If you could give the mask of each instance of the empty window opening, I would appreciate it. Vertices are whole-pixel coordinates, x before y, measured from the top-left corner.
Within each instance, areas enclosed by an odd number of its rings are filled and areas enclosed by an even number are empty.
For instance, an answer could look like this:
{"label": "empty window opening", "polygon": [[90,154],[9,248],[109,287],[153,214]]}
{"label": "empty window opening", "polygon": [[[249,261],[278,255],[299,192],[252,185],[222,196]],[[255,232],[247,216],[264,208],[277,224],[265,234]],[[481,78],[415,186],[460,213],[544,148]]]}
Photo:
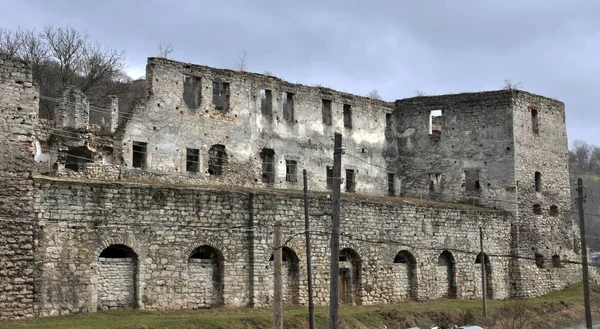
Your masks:
{"label": "empty window opening", "polygon": [[289,182],[297,182],[297,161],[295,160],[286,160],[286,181]]}
{"label": "empty window opening", "polygon": [[534,177],[534,181],[535,191],[537,192],[541,192],[542,186],[542,180],[541,173],[536,171]]}
{"label": "empty window opening", "polygon": [[201,102],[201,81],[200,77],[191,76],[183,75],[183,85],[184,87],[183,92],[183,96],[184,102],[189,109],[195,109],[199,107]]}
{"label": "empty window opening", "polygon": [[434,110],[430,112],[429,119],[429,134],[432,135],[436,136],[440,136],[442,131],[443,118],[442,114],[442,110]]}
{"label": "empty window opening", "polygon": [[294,94],[289,92],[288,92],[283,91],[282,94],[283,117],[286,122],[290,123],[294,122]]}
{"label": "empty window opening", "polygon": [[539,134],[539,125],[538,110],[536,109],[530,109],[531,113],[532,128],[532,132],[535,134]]}
{"label": "empty window opening", "polygon": [[68,152],[66,157],[65,168],[70,169],[75,171],[79,171],[80,165],[93,162],[92,153],[86,146],[81,147],[69,148]]}
{"label": "empty window opening", "polygon": [[544,258],[541,254],[537,253],[535,255],[535,263],[538,268],[544,268]]}
{"label": "empty window opening", "polygon": [[352,127],[352,110],[351,105],[347,104],[344,104],[343,107],[343,111],[344,127],[347,128],[351,129]]}
{"label": "empty window opening", "polygon": [[326,169],[326,173],[327,189],[333,189],[333,169],[331,166],[327,166]]}
{"label": "empty window opening", "polygon": [[146,169],[147,165],[147,143],[143,142],[135,141],[133,141],[132,153],[132,165],[135,169],[136,168]]}
{"label": "empty window opening", "polygon": [[540,204],[534,204],[533,206],[533,210],[534,214],[541,215],[542,213],[542,208]]}
{"label": "empty window opening", "polygon": [[262,89],[260,91],[260,97],[261,111],[262,115],[267,116],[272,116],[272,90]]}
{"label": "empty window opening", "polygon": [[186,171],[189,172],[199,172],[200,164],[200,153],[199,149],[187,148],[186,151]]}
{"label": "empty window opening", "polygon": [[323,124],[327,126],[331,126],[332,124],[332,101],[327,99],[322,99],[322,118]]}
{"label": "empty window opening", "polygon": [[392,117],[392,114],[390,113],[385,113],[385,122],[386,128],[390,126]]}
{"label": "empty window opening", "polygon": [[552,205],[550,206],[550,210],[549,214],[554,217],[558,217],[559,216],[559,212],[558,207],[557,205]]}
{"label": "empty window opening", "polygon": [[230,87],[229,83],[217,81],[213,81],[212,85],[213,87],[213,105],[215,106],[215,110],[225,112],[229,110]]}
{"label": "empty window opening", "polygon": [[465,173],[465,188],[468,193],[473,193],[480,192],[481,188],[480,182],[479,179],[479,170],[466,170]]}
{"label": "empty window opening", "polygon": [[346,192],[355,192],[356,183],[355,178],[355,171],[352,169],[346,169]]}
{"label": "empty window opening", "polygon": [[552,267],[554,268],[558,268],[562,267],[562,264],[561,259],[559,255],[553,255],[552,258]]}
{"label": "empty window opening", "polygon": [[388,195],[390,196],[394,196],[395,194],[395,174],[393,173],[388,173]]}
{"label": "empty window opening", "polygon": [[224,145],[217,144],[212,146],[209,150],[208,169],[208,174],[216,176],[222,175],[224,167],[227,163],[228,156],[227,155],[226,150]]}
{"label": "empty window opening", "polygon": [[429,192],[432,193],[441,193],[442,191],[441,180],[442,174],[440,173],[430,173],[429,176]]}
{"label": "empty window opening", "polygon": [[273,184],[275,181],[275,152],[271,149],[265,148],[261,151],[260,155],[262,162],[262,182],[268,184]]}

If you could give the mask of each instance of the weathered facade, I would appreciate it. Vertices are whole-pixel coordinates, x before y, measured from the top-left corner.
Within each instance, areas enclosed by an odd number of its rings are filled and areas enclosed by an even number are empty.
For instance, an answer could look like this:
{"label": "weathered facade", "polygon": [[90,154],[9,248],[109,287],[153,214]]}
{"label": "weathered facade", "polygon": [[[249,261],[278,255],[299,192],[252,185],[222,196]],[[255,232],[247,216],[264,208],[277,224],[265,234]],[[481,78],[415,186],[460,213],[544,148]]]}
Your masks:
{"label": "weathered facade", "polygon": [[[390,103],[319,88],[288,83],[278,78],[152,58],[148,59],[145,103],[126,116],[118,128],[118,100],[110,98],[104,106],[90,105],[79,91],[69,88],[56,100],[55,122],[37,120],[38,95],[26,64],[0,56],[1,161],[0,246],[0,318],[45,316],[121,308],[139,308],[151,310],[270,306],[273,296],[272,263],[273,223],[279,219],[284,225],[284,298],[286,304],[307,304],[307,290],[301,169],[309,171],[310,209],[328,209],[334,132],[343,132],[344,142],[342,180],[340,272],[342,302],[356,305],[442,298],[476,298],[481,295],[478,227],[483,226],[488,295],[498,299],[543,294],[579,280],[579,266],[569,262],[579,260],[575,227],[569,212],[566,132],[563,103],[518,90],[415,98]],[[311,221],[315,293],[316,304],[328,304],[330,220],[314,216]],[[109,119],[94,125],[88,122],[92,111],[103,113]]]}

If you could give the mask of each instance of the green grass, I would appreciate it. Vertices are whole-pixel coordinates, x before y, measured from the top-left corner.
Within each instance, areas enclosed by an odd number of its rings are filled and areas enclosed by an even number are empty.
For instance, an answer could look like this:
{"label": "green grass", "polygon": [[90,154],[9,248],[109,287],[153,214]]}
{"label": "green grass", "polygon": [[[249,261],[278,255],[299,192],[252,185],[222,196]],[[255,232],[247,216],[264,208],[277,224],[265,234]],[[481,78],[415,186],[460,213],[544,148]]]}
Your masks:
{"label": "green grass", "polygon": [[[149,311],[131,310],[109,311],[25,320],[7,321],[0,322],[0,329],[30,329],[34,328],[45,329],[94,329],[99,328],[132,329],[191,329],[202,328],[211,329],[224,328],[237,329],[260,328],[272,328],[272,313],[270,309],[236,309],[222,308],[217,309],[194,311]],[[395,304],[352,307],[348,306],[340,307],[341,328],[374,328],[406,328],[417,325],[426,328],[440,320],[447,320],[458,324],[483,323],[481,312],[481,300],[440,300],[429,302],[410,302]],[[570,319],[578,323],[582,322],[582,283],[536,298],[528,299],[527,304],[536,315],[538,322],[543,322],[547,325]],[[284,310],[284,328],[293,329],[308,328],[307,313],[306,307],[289,307]],[[317,328],[328,328],[328,306],[316,308],[316,320]],[[489,313],[492,319],[503,316],[499,308],[508,303],[504,301],[492,300],[488,302]],[[600,305],[600,288],[592,285],[592,305]]]}

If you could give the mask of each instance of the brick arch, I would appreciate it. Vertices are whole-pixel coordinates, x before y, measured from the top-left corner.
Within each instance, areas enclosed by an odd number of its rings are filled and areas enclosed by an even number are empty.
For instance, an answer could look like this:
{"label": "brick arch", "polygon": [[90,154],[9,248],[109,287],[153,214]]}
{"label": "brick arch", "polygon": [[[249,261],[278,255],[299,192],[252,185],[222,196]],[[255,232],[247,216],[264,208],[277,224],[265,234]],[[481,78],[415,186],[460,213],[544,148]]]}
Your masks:
{"label": "brick arch", "polygon": [[216,249],[220,253],[223,262],[227,262],[227,258],[224,250],[227,250],[225,246],[220,242],[217,242],[216,239],[208,239],[204,240],[197,240],[193,243],[188,244],[188,247],[185,248],[183,255],[185,258],[182,260],[186,261],[190,258],[195,250],[199,247],[203,246],[207,246]]}
{"label": "brick arch", "polygon": [[112,245],[123,245],[128,247],[132,249],[135,253],[139,260],[140,256],[139,252],[140,248],[138,242],[128,237],[124,238],[118,238],[110,237],[112,238],[107,238],[103,240],[100,244],[95,250],[93,254],[94,262],[97,262],[98,258],[100,254],[104,250]]}

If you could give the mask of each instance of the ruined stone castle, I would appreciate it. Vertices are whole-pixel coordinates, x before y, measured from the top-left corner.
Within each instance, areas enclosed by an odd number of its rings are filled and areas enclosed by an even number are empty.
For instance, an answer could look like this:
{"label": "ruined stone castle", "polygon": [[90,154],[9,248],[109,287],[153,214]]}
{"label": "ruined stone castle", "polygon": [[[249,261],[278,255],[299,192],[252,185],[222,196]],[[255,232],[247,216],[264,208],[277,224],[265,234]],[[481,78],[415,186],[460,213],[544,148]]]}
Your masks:
{"label": "ruined stone castle", "polygon": [[[391,103],[322,88],[290,83],[272,76],[207,67],[157,58],[148,58],[145,100],[130,113],[119,114],[118,99],[112,97],[103,104],[90,104],[82,92],[67,87],[59,98],[39,94],[27,64],[0,55],[0,319],[45,316],[121,308],[154,310],[270,306],[273,294],[273,223],[283,221],[284,296],[286,304],[307,304],[307,289],[302,188],[302,169],[308,170],[310,210],[329,210],[333,181],[333,132],[343,134],[340,274],[342,303],[358,305],[444,298],[479,298],[481,294],[481,265],[486,267],[487,296],[497,299],[537,296],[580,280],[580,252],[576,227],[571,216],[564,103],[518,90],[508,90],[408,98]],[[311,217],[315,303],[328,304],[330,217]],[[39,100],[53,103],[54,120],[38,119]],[[479,226],[484,230],[484,265],[479,258]]]}

